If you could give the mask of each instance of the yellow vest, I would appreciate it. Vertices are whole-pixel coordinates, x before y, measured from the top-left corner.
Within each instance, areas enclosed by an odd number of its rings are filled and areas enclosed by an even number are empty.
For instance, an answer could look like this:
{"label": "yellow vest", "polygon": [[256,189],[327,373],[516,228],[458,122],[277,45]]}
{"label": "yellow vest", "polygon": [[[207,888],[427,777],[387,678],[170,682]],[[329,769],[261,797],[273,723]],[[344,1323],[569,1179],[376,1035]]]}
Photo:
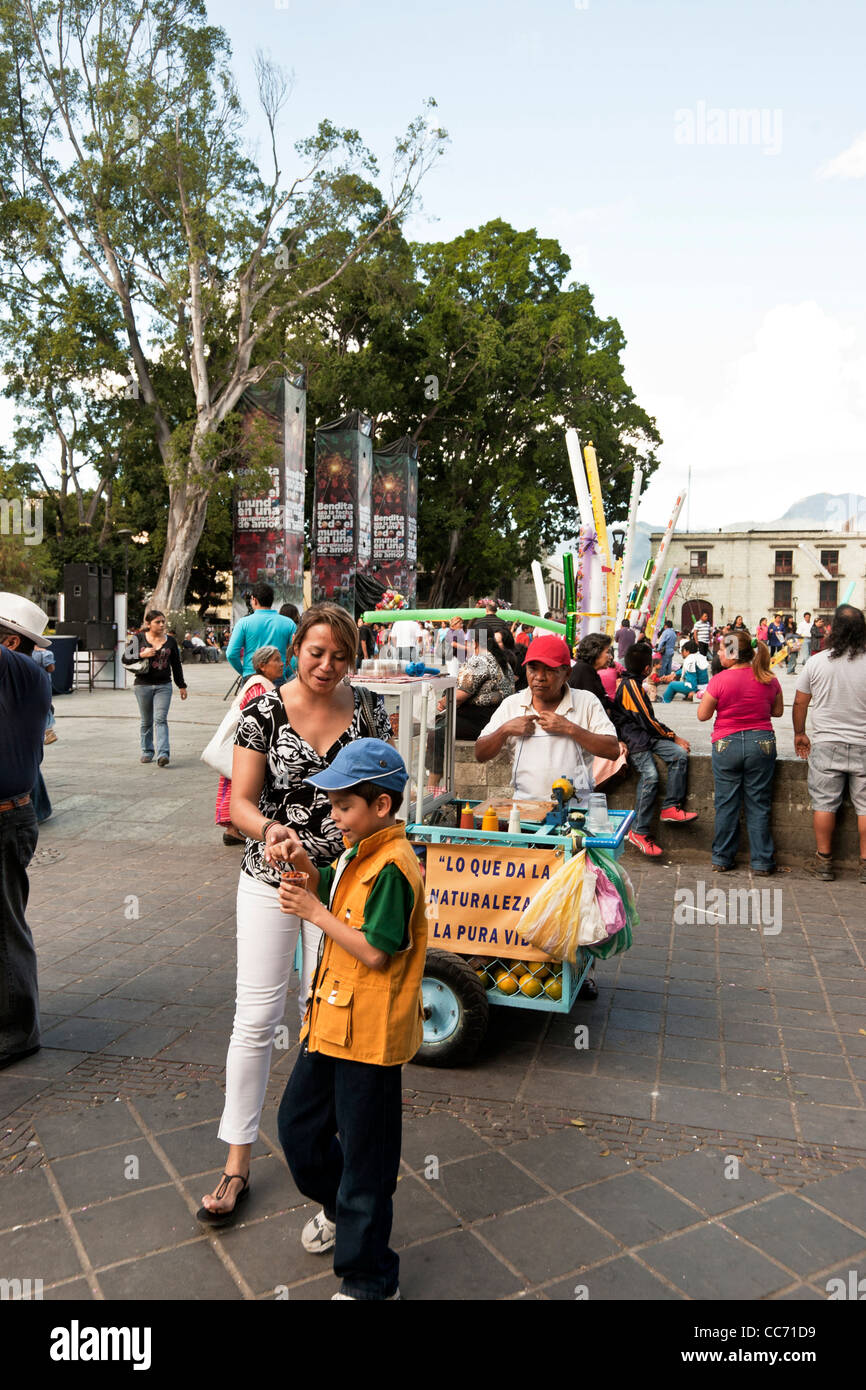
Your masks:
{"label": "yellow vest", "polygon": [[425,963],[427,931],[424,890],[418,862],[406,838],[404,825],[400,822],[360,841],[356,855],[347,863],[337,883],[330,909],[335,918],[362,931],[367,898],[380,872],[388,864],[396,864],[413,888],[414,902],[408,928],[408,945],[394,954],[381,970],[372,970],[326,935],[312,994],[300,1036],[310,1050],[339,1058],[381,1065],[398,1065],[410,1061],[419,1048],[423,1034],[421,983]]}

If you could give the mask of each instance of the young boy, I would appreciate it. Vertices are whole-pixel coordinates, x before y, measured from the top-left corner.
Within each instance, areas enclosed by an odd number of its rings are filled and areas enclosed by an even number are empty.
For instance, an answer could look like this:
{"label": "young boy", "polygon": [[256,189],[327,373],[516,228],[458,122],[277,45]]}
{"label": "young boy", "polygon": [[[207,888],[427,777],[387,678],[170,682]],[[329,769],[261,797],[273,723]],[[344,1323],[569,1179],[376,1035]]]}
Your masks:
{"label": "young boy", "polygon": [[657,753],[668,765],[667,785],[660,820],[683,824],[697,819],[696,813],[683,811],[682,805],[686,792],[689,744],[655,717],[643,688],[652,658],[650,647],[637,641],[626,653],[625,672],[616,693],[617,730],[629,749],[629,758],[639,775],[635,798],[635,819],[626,839],[648,857],[660,857],[664,851],[649,835],[659,780],[653,755]]}
{"label": "young boy", "polygon": [[396,817],[409,773],[397,751],[381,740],[365,738],[342,747],[329,768],[306,779],[329,793],[333,817],[348,847],[335,865],[317,870],[299,844],[287,851],[294,869],[307,872],[312,892],[284,880],[278,892],[281,908],[319,926],[325,937],[301,1033],[301,1050],[281,1102],[278,1123],[280,1141],[298,1189],[323,1207],[304,1227],[301,1244],[312,1254],[334,1249],[334,1271],[343,1281],[335,1300],[399,1300],[399,1259],[388,1246],[401,1148],[401,1067],[417,1052],[423,1033],[421,986],[426,950],[425,894],[417,860]]}

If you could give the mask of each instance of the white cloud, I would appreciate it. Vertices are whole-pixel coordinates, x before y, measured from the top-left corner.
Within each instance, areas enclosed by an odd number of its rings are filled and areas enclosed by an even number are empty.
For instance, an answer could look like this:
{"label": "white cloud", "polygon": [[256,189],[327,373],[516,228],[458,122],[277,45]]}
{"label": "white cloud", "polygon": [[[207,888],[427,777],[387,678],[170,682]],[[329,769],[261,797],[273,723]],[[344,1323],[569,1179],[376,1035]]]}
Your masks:
{"label": "white cloud", "polygon": [[641,520],[660,523],[692,467],[690,518],[692,529],[716,527],[743,519],[772,520],[781,516],[795,500],[815,492],[866,492],[866,343],[860,333],[825,312],[816,302],[778,305],[766,313],[746,351],[688,395],[655,395],[651,389],[637,392],[642,404],[656,417],[663,440],[662,465],[650,483],[641,506]]}
{"label": "white cloud", "polygon": [[866,178],[866,130],[858,136],[848,148],[831,160],[819,170],[819,177],[824,179],[835,178],[848,180]]}

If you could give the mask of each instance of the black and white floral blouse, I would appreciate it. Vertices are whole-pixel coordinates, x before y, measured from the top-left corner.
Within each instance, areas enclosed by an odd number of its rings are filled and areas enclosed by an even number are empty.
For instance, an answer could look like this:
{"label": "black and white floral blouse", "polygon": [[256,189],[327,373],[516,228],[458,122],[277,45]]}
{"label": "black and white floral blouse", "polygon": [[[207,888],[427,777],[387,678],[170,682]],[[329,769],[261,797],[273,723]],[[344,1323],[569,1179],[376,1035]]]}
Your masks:
{"label": "black and white floral blouse", "polygon": [[[353,690],[355,706],[351,723],[324,755],[318,754],[291,726],[279,691],[269,692],[252,701],[241,711],[235,741],[236,746],[252,749],[266,756],[265,780],[258,807],[262,815],[294,829],[314,864],[318,866],[331,863],[343,852],[344,846],[341,834],[330,815],[330,804],[327,793],[305,782],[305,778],[326,768],[343,746],[359,738],[370,736],[358,691]],[[247,838],[242,867],[243,871],[262,882],[277,887],[279,883],[279,871],[263,861],[263,843]],[[382,699],[374,696],[376,736],[389,741],[392,732]]]}

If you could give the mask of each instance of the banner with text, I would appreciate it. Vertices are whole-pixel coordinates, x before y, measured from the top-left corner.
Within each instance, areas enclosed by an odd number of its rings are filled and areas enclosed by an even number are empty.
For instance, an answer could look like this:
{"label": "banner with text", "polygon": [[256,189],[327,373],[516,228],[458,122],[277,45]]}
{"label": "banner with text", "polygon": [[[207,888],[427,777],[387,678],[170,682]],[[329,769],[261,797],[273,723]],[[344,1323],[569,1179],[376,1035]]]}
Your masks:
{"label": "banner with text", "polygon": [[371,552],[372,419],[357,411],[316,430],[312,560],[312,603],[330,601],[345,607],[354,617],[356,608],[356,582],[359,574],[368,572]]}
{"label": "banner with text", "polygon": [[417,556],[418,446],[409,436],[405,436],[385,448],[373,453],[373,497],[372,576],[382,587],[396,589],[406,597],[410,608],[415,606],[417,587]]}
{"label": "banner with text", "polygon": [[242,425],[247,455],[254,458],[262,449],[269,452],[270,487],[265,491],[251,491],[245,484],[241,467],[235,489],[233,511],[233,617],[236,622],[248,612],[244,595],[258,580],[270,583],[275,591],[274,609],[286,602],[303,604],[304,560],[304,516],[306,392],[303,374],[282,380],[267,388],[249,388],[241,397]]}
{"label": "banner with text", "polygon": [[432,845],[427,849],[425,882],[428,908],[428,946],[465,954],[525,960],[548,960],[548,955],[526,943],[516,930],[516,924],[534,896],[562,863],[562,849],[527,849],[444,843]]}

